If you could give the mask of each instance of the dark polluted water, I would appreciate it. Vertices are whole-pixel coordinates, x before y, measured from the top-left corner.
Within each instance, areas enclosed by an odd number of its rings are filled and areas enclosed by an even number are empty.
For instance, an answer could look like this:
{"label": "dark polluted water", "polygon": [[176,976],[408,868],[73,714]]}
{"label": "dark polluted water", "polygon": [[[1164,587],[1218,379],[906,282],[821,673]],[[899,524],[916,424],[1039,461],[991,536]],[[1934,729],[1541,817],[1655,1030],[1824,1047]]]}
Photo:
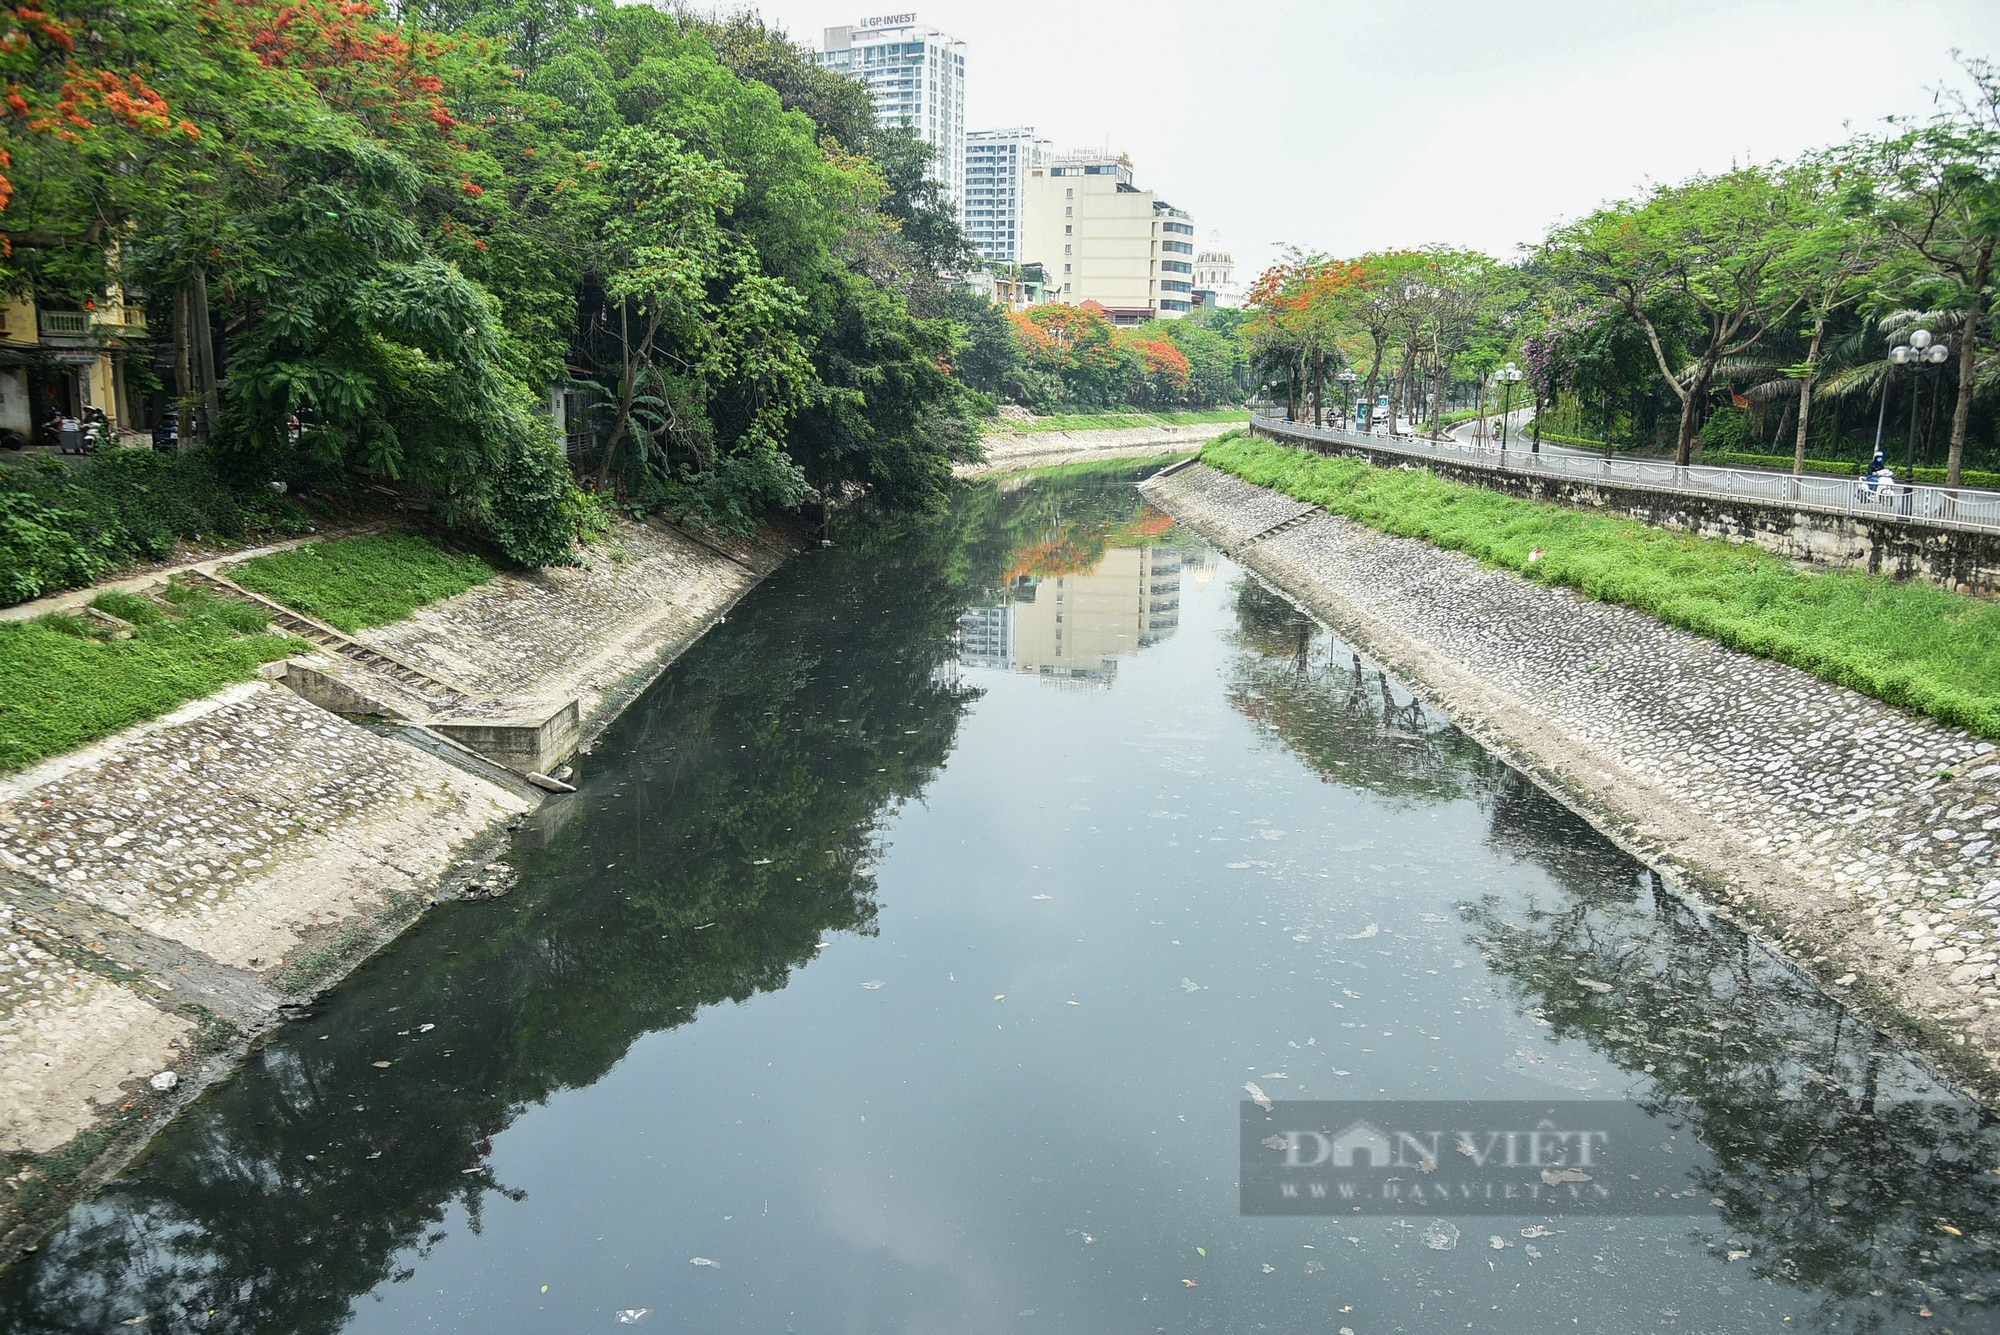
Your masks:
{"label": "dark polluted water", "polygon": [[[545,807],[518,836],[519,888],[501,901],[445,906],[263,1049],[0,1283],[8,1331],[479,1332],[1105,1332],[1994,1331],[1997,1135],[1979,1111],[1744,935],[1693,907],[1338,641],[1140,501],[1129,469],[968,486],[948,518],[848,523],[836,548],[793,563],[683,659],[581,762],[582,791]],[[1238,1213],[1238,1121],[1248,1083],[1278,1099],[1623,1100],[1640,1105],[1686,1162],[1687,1213],[1654,1217],[1387,1215],[1261,1218]]]}

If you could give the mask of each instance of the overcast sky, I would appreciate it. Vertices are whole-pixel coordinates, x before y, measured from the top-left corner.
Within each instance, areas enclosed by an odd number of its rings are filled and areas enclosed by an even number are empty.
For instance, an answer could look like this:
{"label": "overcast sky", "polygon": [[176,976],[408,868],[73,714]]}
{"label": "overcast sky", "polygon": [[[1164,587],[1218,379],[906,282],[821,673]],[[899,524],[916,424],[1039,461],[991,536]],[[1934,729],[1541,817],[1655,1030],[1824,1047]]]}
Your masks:
{"label": "overcast sky", "polygon": [[763,15],[817,49],[823,27],[908,10],[967,43],[968,129],[1030,124],[1065,148],[1109,146],[1132,154],[1140,183],[1194,214],[1201,237],[1216,226],[1253,277],[1279,241],[1337,254],[1440,242],[1507,255],[1557,221],[1660,181],[1788,154],[1931,105],[1931,90],[1957,79],[1951,48],[2000,59],[2000,3],[1995,0],[1676,0],[1390,0],[940,0],[863,9],[868,0],[761,0]]}

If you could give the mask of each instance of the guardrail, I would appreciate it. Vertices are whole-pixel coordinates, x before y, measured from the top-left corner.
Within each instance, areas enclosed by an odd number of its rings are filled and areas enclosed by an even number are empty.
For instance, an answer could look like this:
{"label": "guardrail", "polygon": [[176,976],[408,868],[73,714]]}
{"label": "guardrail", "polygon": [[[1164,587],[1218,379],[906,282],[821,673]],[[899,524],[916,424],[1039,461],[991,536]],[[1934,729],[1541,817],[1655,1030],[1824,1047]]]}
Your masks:
{"label": "guardrail", "polygon": [[1876,520],[2000,532],[2000,492],[1897,483],[1871,487],[1865,479],[1809,477],[1759,470],[1745,470],[1545,452],[1418,437],[1375,436],[1255,415],[1253,424],[1276,435],[1310,444],[1320,441],[1421,460],[1443,462],[1501,473],[1576,478],[1674,493],[1760,501],[1812,512],[1860,516]]}

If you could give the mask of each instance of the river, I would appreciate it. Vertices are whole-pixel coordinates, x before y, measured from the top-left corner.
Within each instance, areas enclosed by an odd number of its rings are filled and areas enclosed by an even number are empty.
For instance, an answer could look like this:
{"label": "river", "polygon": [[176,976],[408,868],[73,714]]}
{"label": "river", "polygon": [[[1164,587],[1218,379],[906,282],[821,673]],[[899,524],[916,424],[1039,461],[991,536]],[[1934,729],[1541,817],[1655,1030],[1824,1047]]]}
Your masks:
{"label": "river", "polygon": [[[442,907],[253,1056],[0,1282],[0,1322],[8,1331],[477,1332],[1186,1332],[1992,1330],[2000,1138],[1981,1112],[1775,956],[1685,899],[1325,631],[1139,499],[1132,467],[966,485],[949,517],[846,520],[833,548],[793,562],[693,649],[579,761],[579,793],[550,802],[518,834],[511,894]],[[1274,1099],[1603,1100],[1635,1103],[1686,1156],[1689,1208],[1679,1216],[1242,1216],[1237,1135],[1250,1083]]]}

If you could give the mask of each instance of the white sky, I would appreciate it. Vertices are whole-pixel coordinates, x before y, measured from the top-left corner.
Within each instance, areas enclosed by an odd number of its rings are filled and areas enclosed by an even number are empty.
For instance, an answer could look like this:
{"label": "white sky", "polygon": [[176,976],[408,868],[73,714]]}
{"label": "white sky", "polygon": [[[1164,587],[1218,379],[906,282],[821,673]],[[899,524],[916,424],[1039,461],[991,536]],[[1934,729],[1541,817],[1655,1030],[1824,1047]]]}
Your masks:
{"label": "white sky", "polygon": [[1659,181],[1781,156],[1931,105],[1931,88],[1957,81],[1951,48],[2000,59],[2000,3],[1990,0],[1390,0],[927,0],[863,8],[870,0],[755,0],[764,17],[817,49],[823,27],[904,11],[967,42],[968,129],[1030,124],[1065,148],[1109,146],[1132,154],[1139,183],[1193,213],[1200,238],[1219,226],[1247,280],[1283,242],[1336,254],[1440,242],[1506,255],[1556,222]]}

